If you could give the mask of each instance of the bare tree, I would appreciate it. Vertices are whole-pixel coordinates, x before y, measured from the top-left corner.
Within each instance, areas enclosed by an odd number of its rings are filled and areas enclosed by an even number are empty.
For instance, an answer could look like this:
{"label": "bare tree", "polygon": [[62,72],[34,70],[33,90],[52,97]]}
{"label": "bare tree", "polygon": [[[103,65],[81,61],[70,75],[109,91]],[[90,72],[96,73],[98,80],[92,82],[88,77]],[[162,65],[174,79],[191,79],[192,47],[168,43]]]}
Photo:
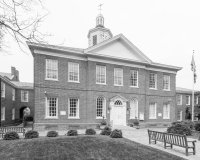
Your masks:
{"label": "bare tree", "polygon": [[22,51],[24,51],[23,48],[26,44],[25,41],[44,43],[44,38],[49,34],[43,33],[39,30],[41,22],[43,21],[44,17],[45,17],[49,14],[48,10],[44,7],[41,1],[42,0],[0,0],[0,46],[1,50],[4,47],[9,47],[4,41],[7,36],[11,36],[16,42]]}

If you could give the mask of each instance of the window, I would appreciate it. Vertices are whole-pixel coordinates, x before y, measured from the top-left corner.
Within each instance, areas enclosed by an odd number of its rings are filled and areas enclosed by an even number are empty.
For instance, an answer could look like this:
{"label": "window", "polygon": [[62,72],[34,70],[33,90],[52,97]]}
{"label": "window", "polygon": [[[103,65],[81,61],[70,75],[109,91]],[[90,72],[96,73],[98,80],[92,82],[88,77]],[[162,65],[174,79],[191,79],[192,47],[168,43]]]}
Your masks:
{"label": "window", "polygon": [[163,119],[170,119],[170,104],[168,103],[164,103],[163,106]]}
{"label": "window", "polygon": [[190,96],[186,96],[186,105],[190,105]]}
{"label": "window", "polygon": [[97,43],[97,35],[94,35],[93,38],[93,45],[96,45]]}
{"label": "window", "polygon": [[194,99],[194,104],[198,104],[198,97],[197,95]]}
{"label": "window", "polygon": [[15,101],[15,89],[12,88],[12,100]]}
{"label": "window", "polygon": [[149,119],[156,119],[157,117],[156,118],[157,110],[157,104],[155,103],[150,103],[149,114]]}
{"label": "window", "polygon": [[132,99],[134,100],[130,101],[130,118],[135,119],[137,117],[138,120],[138,100],[136,99]]}
{"label": "window", "polygon": [[28,102],[28,91],[21,91],[21,102]]}
{"label": "window", "polygon": [[178,105],[182,105],[182,95],[177,95],[177,103]]}
{"label": "window", "polygon": [[1,121],[5,120],[5,107],[2,107],[1,110]]}
{"label": "window", "polygon": [[76,63],[69,62],[68,65],[68,81],[71,82],[79,82],[79,65],[80,64]]}
{"label": "window", "polygon": [[106,84],[106,67],[104,66],[96,66],[96,83],[99,84]]}
{"label": "window", "polygon": [[150,72],[150,76],[149,79],[150,77],[149,82],[149,88],[152,89],[157,89],[157,74],[151,73]]}
{"label": "window", "polygon": [[105,119],[106,117],[106,105],[105,98],[101,97],[98,97],[97,99],[97,103],[96,101],[97,105],[96,103],[97,107],[96,118],[102,118],[104,116]]}
{"label": "window", "polygon": [[13,108],[12,111],[12,120],[15,120],[15,108]]}
{"label": "window", "polygon": [[74,98],[70,98],[69,101],[69,109],[68,114],[69,112],[69,118],[79,118],[79,99]]}
{"label": "window", "polygon": [[169,92],[170,88],[170,76],[168,75],[164,75],[163,80],[163,88],[164,90],[168,90]]}
{"label": "window", "polygon": [[114,85],[121,86],[123,85],[123,69],[119,68],[114,68]]}
{"label": "window", "polygon": [[182,111],[178,111],[177,120],[178,121],[182,121]]}
{"label": "window", "polygon": [[46,97],[46,118],[58,118],[58,98],[56,97]]}
{"label": "window", "polygon": [[49,80],[58,80],[58,61],[57,60],[47,59],[46,60],[46,79]]}
{"label": "window", "polygon": [[130,86],[134,87],[138,87],[138,71],[134,70],[131,70],[130,73],[131,74],[130,79]]}
{"label": "window", "polygon": [[4,97],[5,99],[5,84],[3,83],[1,83],[1,97]]}

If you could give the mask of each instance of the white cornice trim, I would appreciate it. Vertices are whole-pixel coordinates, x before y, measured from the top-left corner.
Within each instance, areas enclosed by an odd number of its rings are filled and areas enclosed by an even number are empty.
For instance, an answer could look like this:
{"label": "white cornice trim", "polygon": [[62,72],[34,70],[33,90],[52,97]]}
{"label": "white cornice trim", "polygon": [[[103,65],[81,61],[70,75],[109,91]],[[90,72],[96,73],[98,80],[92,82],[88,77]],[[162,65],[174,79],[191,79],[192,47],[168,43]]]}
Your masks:
{"label": "white cornice trim", "polygon": [[168,73],[177,74],[177,72],[176,71],[172,71],[163,69],[152,68],[150,67],[146,67],[146,70],[155,71]]}

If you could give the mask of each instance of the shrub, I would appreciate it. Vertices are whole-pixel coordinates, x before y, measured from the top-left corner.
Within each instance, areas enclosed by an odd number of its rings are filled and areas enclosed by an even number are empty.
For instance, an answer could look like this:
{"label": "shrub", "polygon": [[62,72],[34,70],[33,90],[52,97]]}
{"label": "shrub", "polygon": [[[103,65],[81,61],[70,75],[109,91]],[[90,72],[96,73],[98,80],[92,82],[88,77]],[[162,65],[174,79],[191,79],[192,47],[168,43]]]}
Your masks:
{"label": "shrub", "polygon": [[133,127],[133,124],[130,124],[130,127]]}
{"label": "shrub", "polygon": [[110,135],[111,138],[122,138],[122,131],[117,129],[116,129],[112,131]]}
{"label": "shrub", "polygon": [[200,123],[199,122],[194,125],[196,126],[194,126],[196,131],[200,131]]}
{"label": "shrub", "polygon": [[17,132],[12,131],[5,133],[5,134],[3,138],[3,140],[14,140],[19,139],[19,136]]}
{"label": "shrub", "polygon": [[111,128],[107,127],[105,127],[101,132],[100,134],[103,135],[110,135],[111,133]]}
{"label": "shrub", "polygon": [[78,134],[77,130],[69,130],[67,134],[67,136],[77,136]]}
{"label": "shrub", "polygon": [[33,130],[30,130],[26,132],[25,135],[25,139],[39,138],[39,133],[38,132]]}
{"label": "shrub", "polygon": [[47,133],[47,137],[57,137],[58,136],[58,132],[54,131],[50,131]]}
{"label": "shrub", "polygon": [[94,129],[90,128],[91,129],[86,129],[86,130],[85,134],[88,135],[95,135],[96,133],[96,131]]}
{"label": "shrub", "polygon": [[167,131],[168,133],[179,134],[184,135],[182,134],[191,135],[191,131],[190,127],[187,127],[189,126],[181,123],[176,123],[178,124],[173,125],[170,127],[168,127]]}

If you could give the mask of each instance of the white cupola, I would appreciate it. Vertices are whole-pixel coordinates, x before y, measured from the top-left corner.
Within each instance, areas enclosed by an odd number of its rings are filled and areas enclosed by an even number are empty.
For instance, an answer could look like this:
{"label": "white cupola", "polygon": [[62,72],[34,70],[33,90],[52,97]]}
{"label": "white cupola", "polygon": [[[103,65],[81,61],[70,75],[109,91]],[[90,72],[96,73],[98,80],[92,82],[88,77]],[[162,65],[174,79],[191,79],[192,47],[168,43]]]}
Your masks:
{"label": "white cupola", "polygon": [[96,17],[96,27],[104,27],[104,18],[102,14],[101,13],[97,15],[99,16]]}

